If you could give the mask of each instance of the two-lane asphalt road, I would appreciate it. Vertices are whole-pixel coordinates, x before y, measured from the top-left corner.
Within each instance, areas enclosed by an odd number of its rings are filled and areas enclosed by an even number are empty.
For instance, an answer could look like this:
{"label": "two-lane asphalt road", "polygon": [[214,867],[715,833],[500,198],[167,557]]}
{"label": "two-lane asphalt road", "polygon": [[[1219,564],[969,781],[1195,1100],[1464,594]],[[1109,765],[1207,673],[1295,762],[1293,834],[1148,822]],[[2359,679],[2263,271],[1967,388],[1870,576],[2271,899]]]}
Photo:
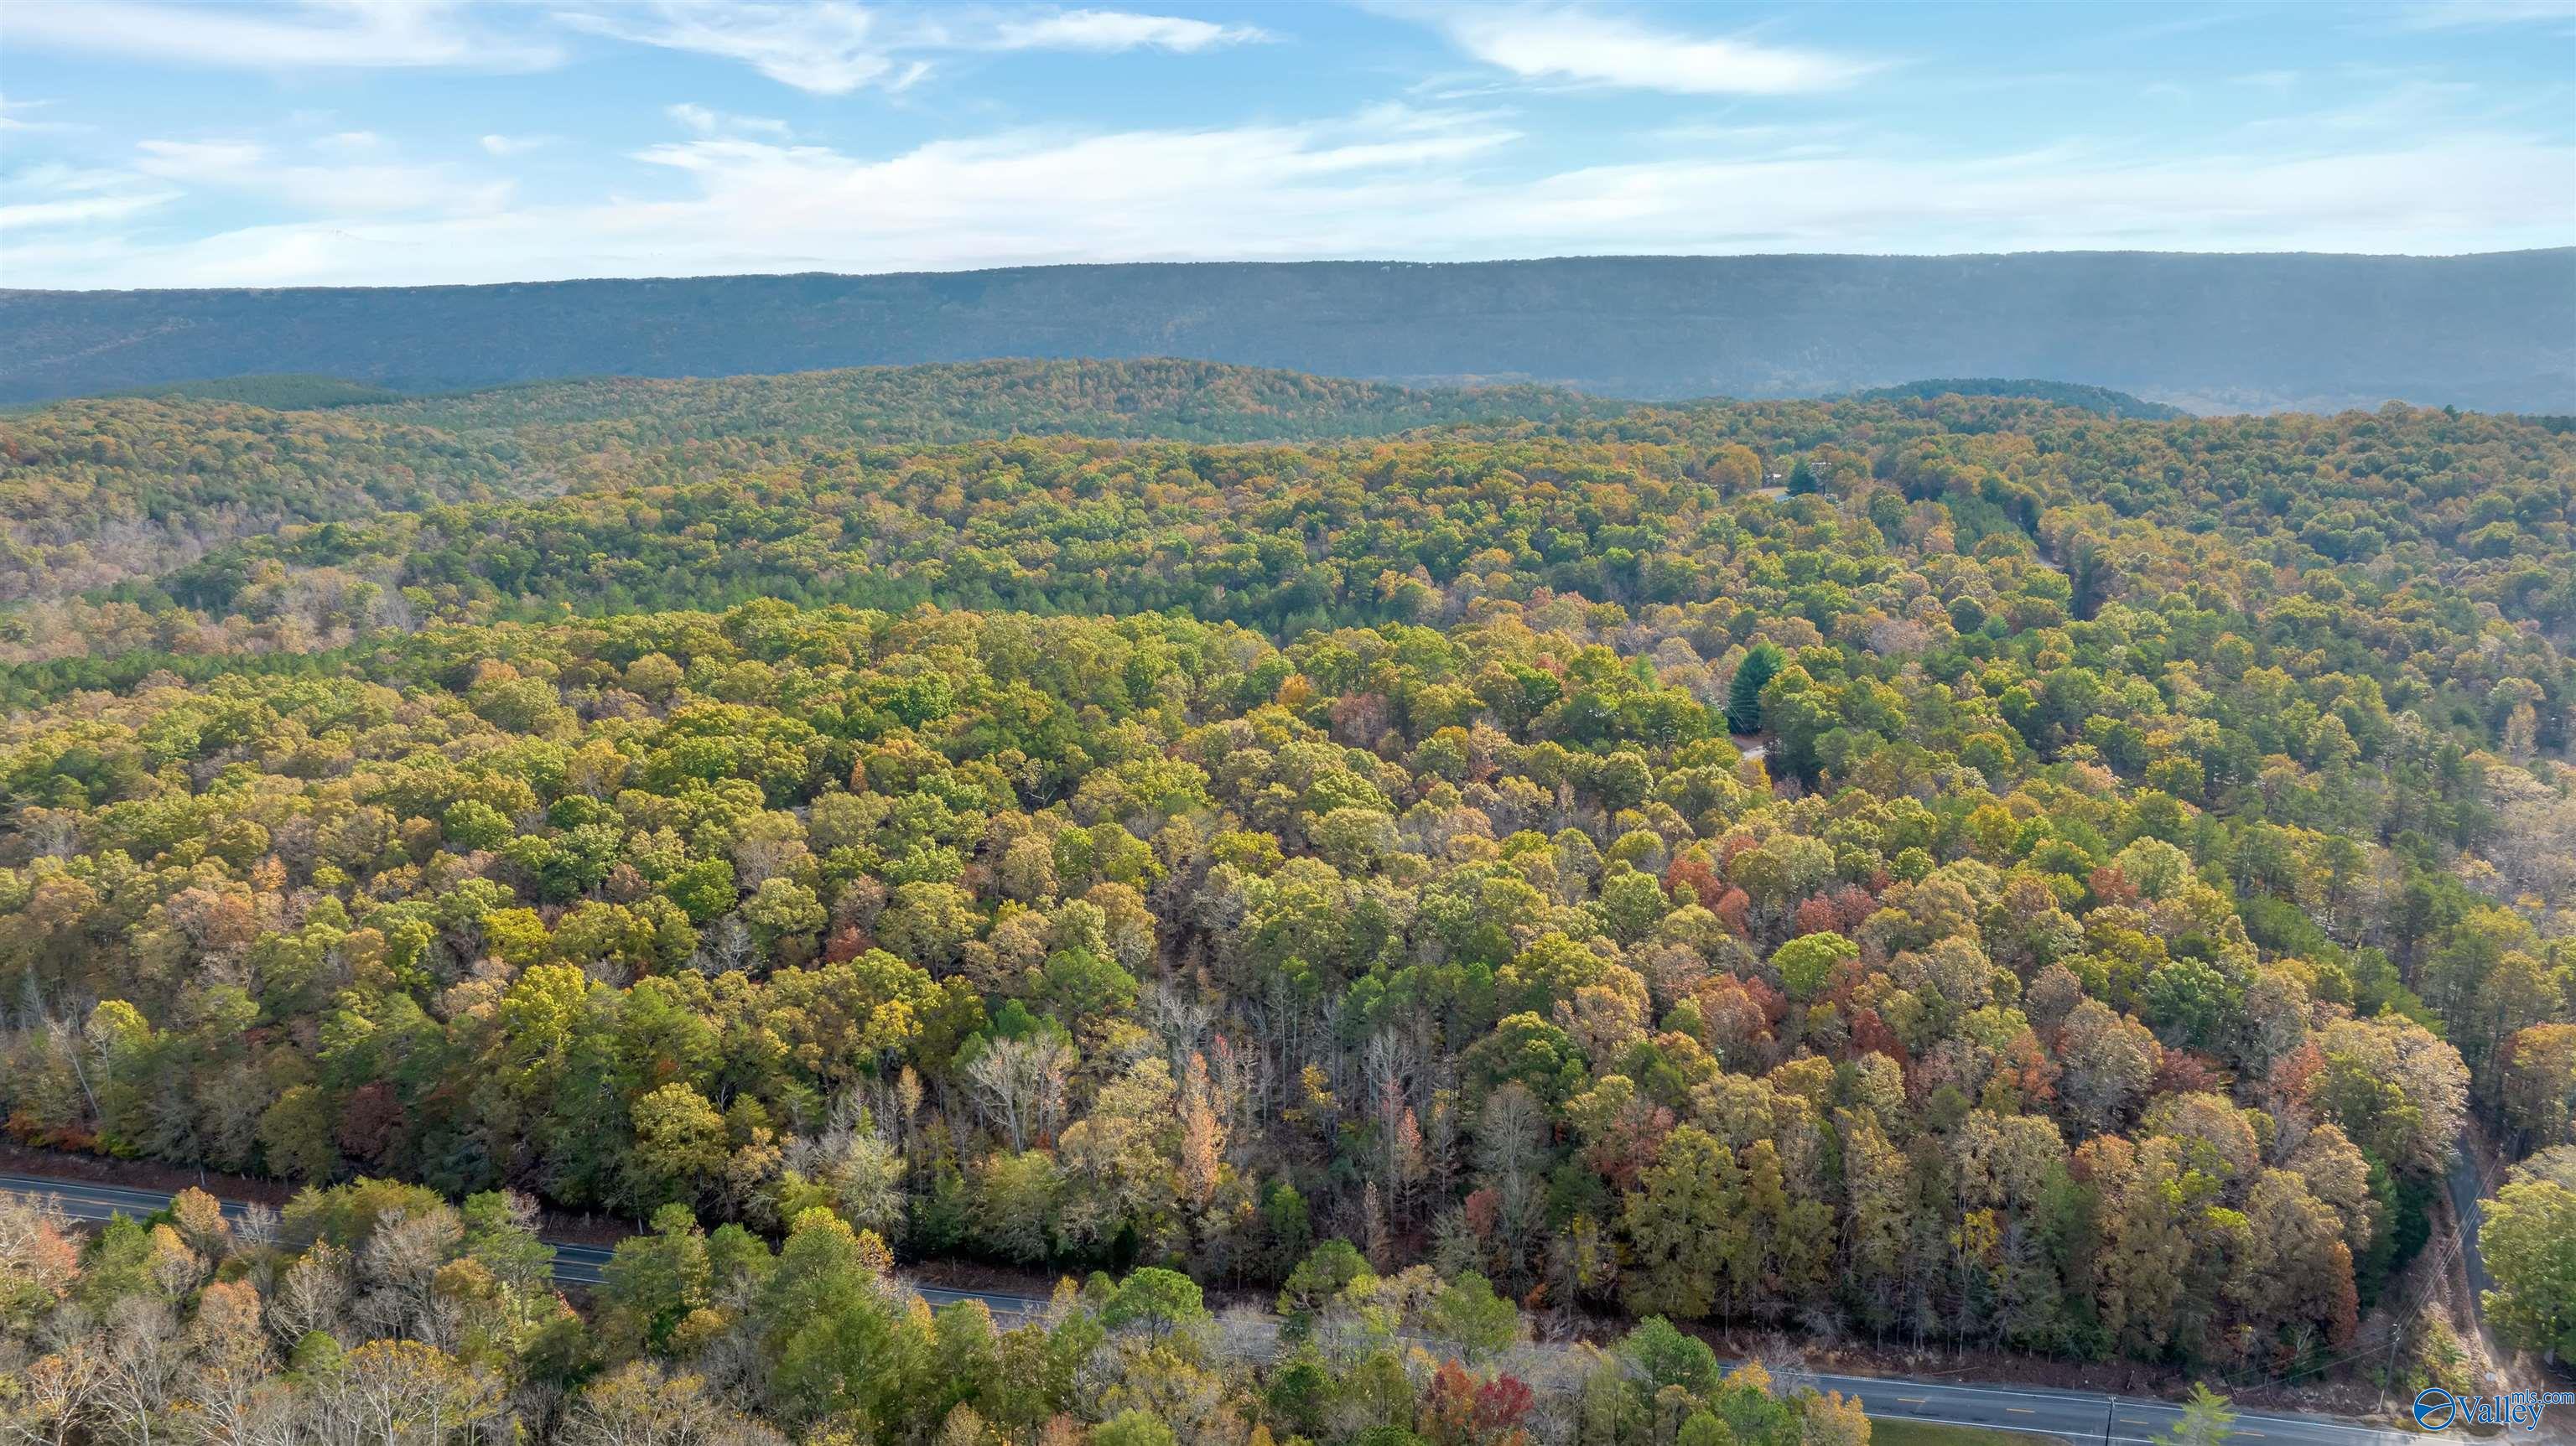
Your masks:
{"label": "two-lane asphalt road", "polygon": [[[120,1216],[139,1219],[166,1207],[174,1197],[171,1193],[0,1173],[0,1192],[36,1197],[51,1197],[67,1217],[83,1221],[104,1222]],[[241,1201],[219,1201],[219,1208],[226,1218],[237,1222],[245,1217],[250,1207]]]}
{"label": "two-lane asphalt road", "polygon": [[[1862,1398],[1870,1416],[2043,1433],[2064,1438],[2075,1446],[2142,1446],[2181,1421],[2181,1407],[2160,1401],[2035,1387],[1958,1384],[1923,1380],[1816,1374],[1809,1377],[1819,1389]],[[2271,1446],[2424,1446],[2436,1438],[2306,1415],[2278,1415],[2239,1411],[2232,1440]]]}
{"label": "two-lane asphalt road", "polygon": [[[119,1216],[141,1219],[167,1206],[173,1196],[166,1192],[0,1173],[0,1192],[52,1198],[70,1219],[103,1223]],[[588,1287],[600,1284],[612,1255],[611,1247],[549,1239],[554,1252],[551,1274],[559,1284]],[[913,1288],[936,1309],[970,1298],[983,1300],[996,1317],[1008,1321],[1043,1310],[1046,1300],[1001,1293],[964,1291],[917,1285]],[[222,1201],[220,1207],[227,1218],[237,1221],[245,1216],[250,1206],[238,1201]]]}
{"label": "two-lane asphalt road", "polygon": [[[2164,1402],[2031,1387],[1809,1373],[1802,1377],[1818,1388],[1861,1399],[1871,1417],[2013,1430],[2062,1437],[2073,1446],[2144,1446],[2181,1419],[2181,1408]],[[2436,1438],[2312,1416],[2239,1412],[2233,1436],[2248,1446],[2432,1446]],[[52,1197],[71,1218],[93,1221],[148,1215],[166,1206],[171,1197],[161,1192],[13,1175],[0,1175],[0,1192]],[[978,1298],[1005,1324],[1045,1310],[1046,1300],[1000,1292],[970,1292],[915,1284],[913,1288],[934,1308]],[[600,1246],[550,1240],[555,1249],[553,1271],[557,1282],[578,1287],[598,1284],[612,1251]],[[238,1219],[247,1207],[226,1201],[224,1213]]]}

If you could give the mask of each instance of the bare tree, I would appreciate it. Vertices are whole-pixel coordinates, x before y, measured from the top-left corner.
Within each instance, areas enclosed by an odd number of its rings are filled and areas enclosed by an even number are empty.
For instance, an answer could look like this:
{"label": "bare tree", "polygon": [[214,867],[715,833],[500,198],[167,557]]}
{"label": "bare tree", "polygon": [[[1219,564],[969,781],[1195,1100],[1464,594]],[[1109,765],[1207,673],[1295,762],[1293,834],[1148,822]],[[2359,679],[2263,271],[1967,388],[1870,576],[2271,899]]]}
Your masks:
{"label": "bare tree", "polygon": [[170,1208],[180,1236],[191,1249],[204,1258],[218,1261],[229,1252],[232,1242],[231,1228],[216,1200],[205,1191],[191,1187],[183,1190],[172,1199]]}
{"label": "bare tree", "polygon": [[276,1438],[284,1427],[289,1405],[287,1388],[270,1375],[270,1352],[261,1320],[261,1300],[255,1288],[243,1281],[218,1281],[202,1291],[188,1334],[195,1365],[177,1422],[207,1446],[241,1446]]}
{"label": "bare tree", "polygon": [[792,1139],[784,1153],[784,1165],[832,1189],[840,1213],[854,1226],[891,1234],[900,1222],[904,1207],[902,1154],[855,1092],[835,1097],[825,1126],[817,1135]]}
{"label": "bare tree", "polygon": [[6,1415],[0,1415],[0,1425],[5,1425],[8,1440],[36,1446],[64,1446],[72,1431],[88,1414],[105,1385],[106,1362],[89,1337],[75,1337],[64,1342],[60,1348],[31,1362],[19,1375],[21,1390]]}
{"label": "bare tree", "polygon": [[452,1437],[496,1416],[502,1406],[502,1393],[491,1377],[464,1367],[433,1346],[415,1341],[375,1340],[352,1350],[337,1369],[314,1380],[308,1400],[317,1432],[324,1440],[387,1446],[444,1446]]}
{"label": "bare tree", "polygon": [[359,1255],[360,1276],[365,1287],[356,1307],[359,1319],[373,1330],[386,1335],[441,1342],[449,1340],[435,1285],[437,1271],[457,1254],[462,1241],[462,1222],[454,1210],[443,1205],[416,1214],[402,1211],[388,1212],[369,1235]]}
{"label": "bare tree", "polygon": [[15,1289],[29,1290],[42,1299],[55,1302],[68,1295],[79,1270],[80,1240],[55,1197],[0,1196],[0,1280]]}
{"label": "bare tree", "polygon": [[285,1270],[267,1312],[270,1327],[289,1349],[311,1332],[334,1330],[347,1306],[350,1290],[348,1252],[326,1240],[317,1243]]}
{"label": "bare tree", "polygon": [[638,1361],[618,1369],[588,1386],[567,1411],[558,1439],[567,1446],[779,1446],[785,1440],[777,1432],[727,1407],[697,1374],[667,1373],[658,1364]]}
{"label": "bare tree", "polygon": [[1164,1042],[1169,1062],[1176,1074],[1180,1073],[1188,1056],[1197,1050],[1211,1024],[1212,1014],[1207,1005],[1190,1000],[1168,983],[1157,982],[1142,992],[1139,1003],[1144,1022]]}
{"label": "bare tree", "polygon": [[145,1446],[171,1438],[166,1418],[176,1400],[186,1360],[180,1345],[175,1314],[165,1302],[141,1296],[130,1296],[118,1302],[109,1316],[101,1354],[102,1373],[95,1399],[98,1417],[108,1437]]}
{"label": "bare tree", "polygon": [[1071,1052],[1061,1039],[1049,1033],[1022,1039],[997,1038],[968,1066],[968,1080],[978,1112],[1007,1136],[1015,1153],[1027,1148],[1031,1140],[1053,1133],[1062,1120],[1066,1084],[1071,1070]]}

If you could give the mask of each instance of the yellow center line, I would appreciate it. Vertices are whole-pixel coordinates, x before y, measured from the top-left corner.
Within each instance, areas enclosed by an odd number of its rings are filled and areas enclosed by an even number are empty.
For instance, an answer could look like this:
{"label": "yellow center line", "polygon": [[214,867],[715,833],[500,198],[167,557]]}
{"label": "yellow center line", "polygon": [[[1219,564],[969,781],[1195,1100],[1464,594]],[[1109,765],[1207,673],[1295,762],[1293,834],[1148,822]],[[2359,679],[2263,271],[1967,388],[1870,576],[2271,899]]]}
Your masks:
{"label": "yellow center line", "polygon": [[[2029,1414],[2033,1413],[2033,1408],[2009,1407],[2007,1410],[2014,1413]],[[2246,1434],[2254,1434],[2252,1433],[2243,1433]]]}
{"label": "yellow center line", "polygon": [[1928,1398],[1916,1397],[1901,1397],[1896,1399],[1901,1403],[1910,1404],[1925,1404]]}

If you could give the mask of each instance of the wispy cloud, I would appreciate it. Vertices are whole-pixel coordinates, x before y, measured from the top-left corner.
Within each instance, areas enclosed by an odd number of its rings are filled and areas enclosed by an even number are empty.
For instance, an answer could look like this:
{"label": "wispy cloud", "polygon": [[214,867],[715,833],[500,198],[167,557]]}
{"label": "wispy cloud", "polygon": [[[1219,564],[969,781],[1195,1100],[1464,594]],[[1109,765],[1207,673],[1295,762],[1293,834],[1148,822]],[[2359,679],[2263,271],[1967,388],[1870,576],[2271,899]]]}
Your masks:
{"label": "wispy cloud", "polygon": [[0,131],[64,131],[86,128],[70,122],[34,118],[27,113],[40,110],[54,105],[52,100],[14,100],[0,95]]}
{"label": "wispy cloud", "polygon": [[[2352,38],[2295,59],[2252,52],[2195,65],[1947,67],[1843,40],[1807,49],[1777,30],[1735,31],[1614,0],[1408,11],[1447,40],[1435,83],[1416,53],[1326,78],[1214,59],[1167,63],[1281,73],[1284,92],[1144,98],[1146,122],[1085,123],[1087,91],[1050,92],[1048,75],[1117,51],[1160,59],[1275,39],[1246,25],[1105,8],[904,8],[765,0],[564,0],[471,7],[439,0],[282,0],[269,8],[172,0],[3,0],[15,87],[37,84],[84,119],[165,113],[68,88],[96,70],[220,98],[187,111],[203,129],[31,136],[60,112],[0,98],[12,166],[0,183],[0,266],[13,286],[367,284],[752,271],[933,269],[1080,261],[1358,257],[1431,260],[1603,252],[1956,251],[2099,247],[2455,251],[2566,243],[2576,178],[2562,82],[2509,82],[2411,57],[2413,37]],[[25,68],[81,26],[89,48],[178,62],[176,34],[216,40],[193,64],[492,66],[479,36],[538,64],[573,46],[586,63],[522,87],[569,98],[579,121],[495,120],[433,151],[413,131],[440,78],[369,75],[365,85],[299,84],[285,101],[230,77],[168,77],[144,65],[62,67],[62,86]],[[816,95],[892,92],[951,62],[1012,71],[1010,92],[906,108],[896,140],[868,139],[874,107],[743,99],[741,66]],[[2008,119],[1942,123],[1988,88],[2037,78],[2102,87],[2086,140],[2017,150]],[[644,95],[692,98],[654,115],[600,76],[653,58],[630,44],[687,53],[692,81]],[[2557,8],[2512,3],[2446,25],[2552,19]],[[1403,91],[1414,103],[1369,107],[1352,97]]]}
{"label": "wispy cloud", "polygon": [[[62,245],[11,239],[5,265],[20,284],[98,286],[145,274],[161,285],[275,284],[833,269],[867,270],[1209,254],[1275,257],[1369,252],[1390,218],[1465,198],[1454,169],[1517,138],[1491,118],[1384,108],[1316,124],[1117,132],[1077,137],[1031,131],[932,142],[881,159],[741,137],[705,137],[646,148],[635,157],[687,181],[683,199],[528,207],[417,219],[345,214],[246,228],[167,246],[97,235]],[[190,158],[207,163],[242,159],[209,151]]]}
{"label": "wispy cloud", "polygon": [[453,68],[493,71],[539,70],[561,63],[563,51],[550,42],[493,30],[473,20],[458,0],[305,0],[275,7],[153,3],[149,0],[87,0],[78,4],[41,3],[11,5],[6,24],[11,45],[104,53],[195,66],[283,70],[306,68]]}
{"label": "wispy cloud", "polygon": [[725,134],[766,135],[783,138],[791,133],[786,122],[770,118],[732,114],[718,111],[702,105],[683,102],[666,107],[666,115],[686,128],[702,136]]}
{"label": "wispy cloud", "polygon": [[192,181],[236,180],[253,172],[266,157],[265,147],[247,140],[187,141],[148,139],[137,144],[141,154],[136,169],[166,179]]}
{"label": "wispy cloud", "polygon": [[[1385,107],[1309,124],[1134,130],[1074,136],[1035,130],[938,140],[878,157],[739,134],[694,136],[633,153],[679,184],[663,199],[475,205],[450,179],[449,212],[369,211],[356,199],[308,218],[157,245],[112,227],[10,234],[4,259],[15,284],[47,286],[358,284],[826,270],[857,272],[1087,261],[1352,257],[1431,260],[1612,252],[1953,251],[2110,248],[2452,251],[2559,242],[2564,197],[2576,188],[2576,151],[2561,141],[2500,130],[2380,137],[2306,150],[2245,148],[2177,156],[2165,148],[2059,145],[2014,155],[1928,153],[1894,136],[1858,137],[1841,148],[1767,147],[1529,174],[1505,162],[1521,136],[1508,120],[1487,114]],[[156,153],[162,175],[241,177],[273,171],[233,142],[170,143]]]}
{"label": "wispy cloud", "polygon": [[181,191],[127,171],[46,163],[13,172],[7,177],[8,204],[0,204],[0,238],[13,231],[85,226],[124,220],[179,199]]}
{"label": "wispy cloud", "polygon": [[2430,30],[2576,22],[2576,0],[2437,0],[2406,6],[2395,13],[2395,23],[2402,29]]}
{"label": "wispy cloud", "polygon": [[1722,148],[1739,153],[1789,154],[1814,154],[1845,149],[1842,140],[1860,129],[1855,121],[1828,121],[1802,124],[1728,124],[1713,122],[1681,122],[1664,125],[1645,132],[1643,138],[1666,145],[1696,148]]}
{"label": "wispy cloud", "polygon": [[902,91],[926,76],[940,55],[980,51],[1050,50],[1101,53],[1148,49],[1183,53],[1272,38],[1257,27],[1108,9],[1053,10],[1006,16],[983,10],[900,14],[836,0],[807,5],[747,4],[718,0],[653,0],[648,6],[560,11],[558,20],[580,30],[635,43],[740,61],[779,83],[818,94],[841,95],[869,88]]}
{"label": "wispy cloud", "polygon": [[467,214],[496,211],[508,202],[513,187],[508,181],[460,176],[449,167],[374,160],[337,164],[308,164],[282,160],[258,143],[242,140],[187,141],[152,139],[139,142],[133,170],[140,175],[193,188],[239,192],[268,197],[301,211],[325,215]]}
{"label": "wispy cloud", "polygon": [[576,28],[633,43],[704,54],[741,62],[782,84],[821,94],[845,94],[867,86],[901,81],[903,70],[889,52],[889,37],[874,11],[835,0],[809,5],[701,3],[697,0],[664,0],[651,6],[561,13],[559,19]]}
{"label": "wispy cloud", "polygon": [[2243,12],[2220,10],[2175,15],[2144,23],[2114,28],[2101,33],[2098,39],[2101,44],[2117,47],[2133,45],[2140,42],[2194,33],[2234,23],[2244,18]]}
{"label": "wispy cloud", "polygon": [[1582,8],[1459,8],[1439,15],[1440,27],[1469,55],[1519,76],[1688,94],[1776,95],[1844,88],[1883,66],[1879,62],[1833,52],[1768,44],[1741,38],[1693,35],[1656,28],[1624,17]]}
{"label": "wispy cloud", "polygon": [[123,220],[179,198],[176,192],[84,196],[38,201],[14,202],[0,206],[0,232],[93,224],[106,221]]}
{"label": "wispy cloud", "polygon": [[1115,52],[1144,48],[1191,52],[1215,46],[1260,42],[1274,38],[1257,26],[1227,25],[1197,19],[1098,9],[1080,9],[1003,22],[996,27],[990,42],[993,48]]}

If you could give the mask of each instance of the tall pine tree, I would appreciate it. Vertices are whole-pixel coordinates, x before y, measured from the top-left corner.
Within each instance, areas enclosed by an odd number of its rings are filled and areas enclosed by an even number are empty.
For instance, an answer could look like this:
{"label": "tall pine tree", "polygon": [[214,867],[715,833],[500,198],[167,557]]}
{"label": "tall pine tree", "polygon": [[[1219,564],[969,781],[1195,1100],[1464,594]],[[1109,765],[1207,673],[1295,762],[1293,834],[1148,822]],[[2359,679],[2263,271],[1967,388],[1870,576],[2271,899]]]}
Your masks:
{"label": "tall pine tree", "polygon": [[1761,690],[1780,670],[1786,660],[1782,651],[1775,643],[1763,642],[1752,648],[1738,666],[1730,686],[1727,714],[1729,731],[1739,734],[1752,734],[1761,731]]}

